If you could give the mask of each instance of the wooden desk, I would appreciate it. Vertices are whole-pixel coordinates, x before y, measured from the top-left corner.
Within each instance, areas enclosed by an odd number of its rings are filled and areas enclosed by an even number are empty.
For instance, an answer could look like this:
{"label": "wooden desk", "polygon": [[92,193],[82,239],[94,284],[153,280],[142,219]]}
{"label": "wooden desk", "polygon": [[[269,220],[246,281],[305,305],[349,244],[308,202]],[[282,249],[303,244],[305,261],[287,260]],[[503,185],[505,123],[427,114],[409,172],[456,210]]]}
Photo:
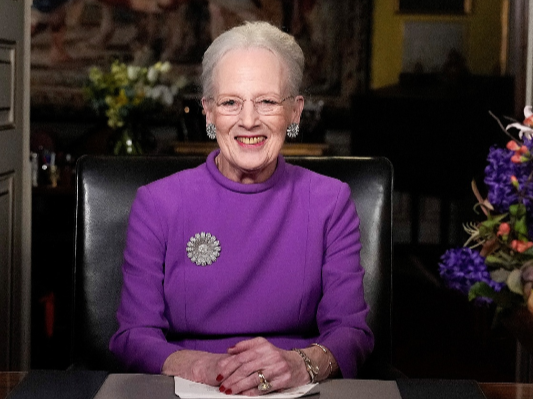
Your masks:
{"label": "wooden desk", "polygon": [[[488,399],[533,399],[533,384],[498,383],[479,383],[480,387]],[[26,374],[25,372],[0,372],[0,399],[5,399],[18,383],[23,379]]]}
{"label": "wooden desk", "polygon": [[[282,155],[287,156],[321,156],[325,154],[329,147],[327,144],[313,143],[285,143],[281,151]],[[174,152],[179,155],[198,155],[207,156],[212,151],[218,147],[218,144],[214,141],[210,142],[176,142],[173,144]]]}
{"label": "wooden desk", "polygon": [[0,399],[5,399],[7,396],[14,388],[24,377],[27,374],[24,372],[0,372]]}
{"label": "wooden desk", "polygon": [[487,399],[533,399],[533,384],[500,383],[479,383],[480,387],[484,393]]}

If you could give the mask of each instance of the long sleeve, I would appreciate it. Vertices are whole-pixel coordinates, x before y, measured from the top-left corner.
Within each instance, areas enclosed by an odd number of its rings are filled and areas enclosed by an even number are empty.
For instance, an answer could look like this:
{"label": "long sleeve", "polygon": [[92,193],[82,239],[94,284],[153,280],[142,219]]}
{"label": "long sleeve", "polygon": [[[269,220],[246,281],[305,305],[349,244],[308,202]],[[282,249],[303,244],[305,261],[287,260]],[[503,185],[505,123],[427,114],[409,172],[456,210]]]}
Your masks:
{"label": "long sleeve", "polygon": [[[241,340],[263,335],[274,345],[288,350],[318,342],[328,347],[335,357],[345,378],[356,377],[357,368],[372,349],[373,337],[365,321],[369,309],[364,301],[363,280],[364,271],[359,262],[359,221],[346,184],[285,163],[281,156],[274,174],[267,182],[249,185],[233,182],[221,175],[216,167],[213,152],[207,163],[197,168],[180,172],[139,189],[131,210],[123,266],[124,281],[120,306],[117,314],[119,328],[110,342],[110,348],[131,371],[159,373],[166,358],[176,350],[185,349],[222,353]],[[216,261],[206,266],[197,265],[188,258],[186,249],[190,238],[202,232],[215,235],[221,249]],[[257,317],[259,305],[262,317]]]}
{"label": "long sleeve", "polygon": [[159,373],[166,358],[180,347],[167,341],[165,334],[169,328],[169,323],[165,314],[165,304],[163,287],[166,244],[164,223],[150,195],[148,187],[141,187],[138,192],[130,213],[126,247],[124,252],[122,297],[117,316],[119,324],[119,328],[110,341],[110,350],[132,371],[151,373]]}
{"label": "long sleeve", "polygon": [[335,206],[328,220],[326,233],[325,248],[322,271],[322,286],[323,294],[317,310],[317,322],[320,334],[318,341],[329,349],[335,357],[344,378],[355,378],[357,374],[357,369],[364,361],[373,348],[373,335],[365,321],[369,310],[364,299],[363,279],[364,271],[360,263],[360,244],[359,219],[347,185],[343,184],[339,192]]}

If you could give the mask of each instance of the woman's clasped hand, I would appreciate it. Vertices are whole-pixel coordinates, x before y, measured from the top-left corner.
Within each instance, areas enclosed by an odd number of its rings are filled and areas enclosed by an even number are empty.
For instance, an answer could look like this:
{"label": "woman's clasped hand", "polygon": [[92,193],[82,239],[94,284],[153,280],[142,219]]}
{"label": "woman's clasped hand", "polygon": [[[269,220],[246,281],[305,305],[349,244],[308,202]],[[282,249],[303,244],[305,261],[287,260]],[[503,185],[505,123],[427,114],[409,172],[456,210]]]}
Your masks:
{"label": "woman's clasped hand", "polygon": [[[260,336],[249,340],[242,341],[228,349],[227,354],[216,354],[187,350],[177,351],[167,358],[163,366],[163,374],[180,376],[189,380],[214,386],[219,386],[219,390],[227,394],[239,394],[254,396],[307,384],[310,379],[302,359],[296,352],[279,349]],[[265,390],[259,390],[260,385],[265,383],[271,386]],[[264,379],[259,378],[261,373]],[[261,388],[265,388],[264,384]]]}

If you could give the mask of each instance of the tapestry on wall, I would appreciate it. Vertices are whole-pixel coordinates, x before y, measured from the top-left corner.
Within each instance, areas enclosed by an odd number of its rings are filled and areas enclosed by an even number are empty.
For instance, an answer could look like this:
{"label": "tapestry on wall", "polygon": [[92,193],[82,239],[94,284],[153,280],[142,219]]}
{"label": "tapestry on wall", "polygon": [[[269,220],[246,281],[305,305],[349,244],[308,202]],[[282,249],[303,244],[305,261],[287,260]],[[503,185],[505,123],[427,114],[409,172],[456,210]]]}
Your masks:
{"label": "tapestry on wall", "polygon": [[349,107],[349,96],[365,89],[368,83],[368,49],[371,12],[370,0],[355,1],[345,0],[332,2],[327,0],[69,0],[33,0],[31,51],[31,87],[32,119],[41,119],[56,115],[76,115],[86,107],[82,91],[90,67],[94,65],[106,68],[116,59],[138,65],[150,65],[158,61],[169,61],[175,74],[186,78],[189,83],[190,96],[197,97],[202,55],[212,39],[225,30],[246,20],[267,20],[294,35],[306,54],[306,73],[304,77],[304,93],[313,100],[321,99],[335,106]]}

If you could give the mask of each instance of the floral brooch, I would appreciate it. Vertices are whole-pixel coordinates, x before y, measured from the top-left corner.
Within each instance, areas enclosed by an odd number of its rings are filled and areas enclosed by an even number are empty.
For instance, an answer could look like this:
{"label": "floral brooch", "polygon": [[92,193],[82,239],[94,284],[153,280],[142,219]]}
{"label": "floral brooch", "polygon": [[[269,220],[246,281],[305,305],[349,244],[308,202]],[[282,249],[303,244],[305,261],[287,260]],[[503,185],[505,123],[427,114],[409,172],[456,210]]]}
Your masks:
{"label": "floral brooch", "polygon": [[220,243],[215,236],[209,233],[201,232],[202,233],[197,233],[191,238],[187,244],[187,255],[190,260],[197,265],[202,266],[210,265],[215,262],[219,255],[221,250]]}

